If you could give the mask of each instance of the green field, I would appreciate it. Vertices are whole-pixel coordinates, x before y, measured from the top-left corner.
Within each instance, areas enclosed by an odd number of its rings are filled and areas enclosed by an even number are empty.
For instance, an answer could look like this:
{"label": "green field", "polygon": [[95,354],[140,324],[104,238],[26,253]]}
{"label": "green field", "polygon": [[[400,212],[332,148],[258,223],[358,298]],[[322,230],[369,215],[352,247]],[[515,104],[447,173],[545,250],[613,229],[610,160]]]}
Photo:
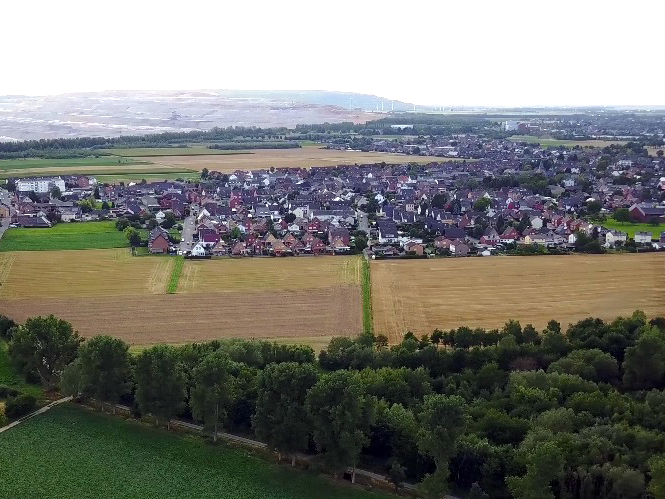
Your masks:
{"label": "green field", "polygon": [[630,238],[634,238],[636,232],[652,232],[652,239],[659,239],[661,232],[665,232],[665,224],[660,224],[656,226],[646,223],[647,224],[635,223],[622,223],[612,219],[608,219],[604,222],[599,222],[600,225],[606,228],[626,232]]}
{"label": "green field", "polygon": [[183,436],[84,409],[70,403],[53,409],[0,435],[0,473],[0,497],[31,498],[239,498],[353,498],[389,497],[334,483],[310,473],[292,470],[263,460],[245,451],[223,445],[214,446],[197,437]]}
{"label": "green field", "polygon": [[99,249],[128,247],[129,244],[124,234],[116,229],[114,221],[61,223],[51,228],[16,228],[8,229],[0,241],[0,251],[49,250]]}
{"label": "green field", "polygon": [[560,146],[571,147],[578,145],[581,147],[605,147],[613,144],[620,145],[624,145],[626,141],[591,140],[565,140],[548,138],[526,135],[514,135],[508,138],[509,140],[518,142],[537,143],[544,147],[550,147],[548,146],[556,147]]}
{"label": "green field", "polygon": [[252,152],[239,150],[222,150],[210,149],[204,146],[195,146],[191,147],[180,147],[148,148],[105,149],[99,151],[124,157],[181,156],[208,155],[225,155],[252,154]]}
{"label": "green field", "polygon": [[37,158],[0,160],[0,170],[10,170],[34,168],[74,167],[81,166],[111,166],[141,164],[148,164],[147,162],[134,160],[130,158],[106,156],[102,156],[96,157],[93,156],[84,158],[57,159]]}
{"label": "green field", "polygon": [[132,172],[115,174],[96,174],[94,175],[98,182],[102,184],[107,183],[116,183],[123,182],[128,183],[132,182],[139,183],[143,180],[147,182],[154,182],[181,179],[187,180],[190,179],[200,179],[200,175],[198,172],[186,171],[176,171],[172,173],[175,170],[167,170],[165,169],[163,173],[148,173],[144,174]]}

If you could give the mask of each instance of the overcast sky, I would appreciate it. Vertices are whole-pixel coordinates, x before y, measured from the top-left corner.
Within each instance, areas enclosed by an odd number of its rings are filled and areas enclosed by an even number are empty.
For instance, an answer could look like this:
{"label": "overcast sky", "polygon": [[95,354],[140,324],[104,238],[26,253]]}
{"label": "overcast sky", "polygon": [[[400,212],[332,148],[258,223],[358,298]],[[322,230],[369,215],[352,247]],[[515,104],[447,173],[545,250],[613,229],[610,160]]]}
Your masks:
{"label": "overcast sky", "polygon": [[585,0],[567,1],[416,1],[255,1],[150,1],[4,0],[0,13],[0,94],[41,94],[122,89],[318,89],[363,92],[422,104],[495,105],[559,105],[664,104],[665,48],[662,35],[665,18],[665,1],[634,0],[630,2]]}

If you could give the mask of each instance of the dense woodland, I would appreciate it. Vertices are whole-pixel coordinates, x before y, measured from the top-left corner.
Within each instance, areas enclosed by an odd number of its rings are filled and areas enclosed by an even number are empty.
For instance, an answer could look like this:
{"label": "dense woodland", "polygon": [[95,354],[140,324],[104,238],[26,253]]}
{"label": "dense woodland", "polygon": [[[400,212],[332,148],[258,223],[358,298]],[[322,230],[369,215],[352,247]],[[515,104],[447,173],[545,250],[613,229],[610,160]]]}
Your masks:
{"label": "dense woodland", "polygon": [[0,332],[7,337],[12,366],[32,382],[86,399],[130,405],[135,415],[150,415],[161,425],[175,417],[203,422],[214,432],[220,429],[257,437],[282,455],[315,454],[314,460],[334,474],[356,465],[388,475],[396,485],[404,481],[418,483],[422,496],[439,497],[445,490],[469,491],[469,497],[568,498],[665,498],[665,318],[648,319],[638,310],[631,316],[608,322],[590,317],[564,329],[554,320],[542,331],[512,320],[500,330],[460,328],[417,338],[408,332],[400,344],[389,347],[386,336],[365,334],[355,338],[335,338],[317,357],[311,347],[280,345],[268,342],[233,340],[181,346],[155,346],[133,356],[123,341],[103,335],[83,341],[68,323],[52,316],[33,318],[18,326],[0,320]]}

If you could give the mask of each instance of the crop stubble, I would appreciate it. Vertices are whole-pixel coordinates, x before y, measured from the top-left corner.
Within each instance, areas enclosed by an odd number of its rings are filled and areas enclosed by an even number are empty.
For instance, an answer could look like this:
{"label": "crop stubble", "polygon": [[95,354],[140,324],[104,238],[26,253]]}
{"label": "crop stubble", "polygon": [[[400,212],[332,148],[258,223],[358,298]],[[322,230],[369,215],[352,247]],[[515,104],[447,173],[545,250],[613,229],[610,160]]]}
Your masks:
{"label": "crop stubble", "polygon": [[490,328],[501,328],[508,319],[518,319],[523,325],[530,323],[542,329],[550,319],[558,320],[564,326],[590,316],[611,319],[619,315],[629,315],[636,309],[641,309],[650,316],[665,315],[665,254],[637,254],[473,258],[397,261],[376,261],[372,263],[372,293],[375,334],[388,334],[390,342],[398,342],[407,330],[419,334],[431,334],[435,328],[446,329],[462,326]]}
{"label": "crop stubble", "polygon": [[174,264],[173,258],[153,256],[131,257],[126,249],[112,250],[59,251],[49,252],[8,252],[0,255],[0,274],[3,278],[0,290],[0,311],[20,322],[31,316],[53,314],[70,321],[82,335],[112,334],[134,345],[194,342],[229,337],[276,339],[285,340],[301,338],[305,341],[318,344],[320,339],[336,335],[357,335],[362,329],[359,277],[360,261],[357,257],[317,257],[305,258],[186,261],[176,294],[165,294]]}

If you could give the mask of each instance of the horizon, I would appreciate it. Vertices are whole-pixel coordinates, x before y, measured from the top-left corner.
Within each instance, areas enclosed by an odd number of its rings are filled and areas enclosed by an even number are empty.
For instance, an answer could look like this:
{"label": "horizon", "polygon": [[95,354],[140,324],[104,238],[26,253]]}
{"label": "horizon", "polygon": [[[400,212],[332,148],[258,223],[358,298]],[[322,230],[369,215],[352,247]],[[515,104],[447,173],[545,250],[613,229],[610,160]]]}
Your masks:
{"label": "horizon", "polygon": [[417,1],[409,10],[401,9],[399,22],[395,12],[376,2],[352,3],[346,0],[331,6],[313,6],[300,0],[281,5],[218,5],[195,1],[189,9],[177,10],[153,1],[137,3],[123,0],[103,12],[81,0],[65,0],[38,6],[14,2],[7,5],[6,16],[12,20],[0,34],[5,67],[11,69],[11,77],[0,80],[0,95],[52,95],[96,92],[114,89],[118,91],[222,88],[287,90],[305,88],[376,95],[419,105],[500,107],[653,106],[665,105],[658,79],[663,72],[657,65],[658,30],[644,28],[644,11],[654,20],[665,14],[665,5],[639,0],[632,9],[592,1],[583,3],[567,1],[537,6],[523,0],[477,5],[445,5]]}

